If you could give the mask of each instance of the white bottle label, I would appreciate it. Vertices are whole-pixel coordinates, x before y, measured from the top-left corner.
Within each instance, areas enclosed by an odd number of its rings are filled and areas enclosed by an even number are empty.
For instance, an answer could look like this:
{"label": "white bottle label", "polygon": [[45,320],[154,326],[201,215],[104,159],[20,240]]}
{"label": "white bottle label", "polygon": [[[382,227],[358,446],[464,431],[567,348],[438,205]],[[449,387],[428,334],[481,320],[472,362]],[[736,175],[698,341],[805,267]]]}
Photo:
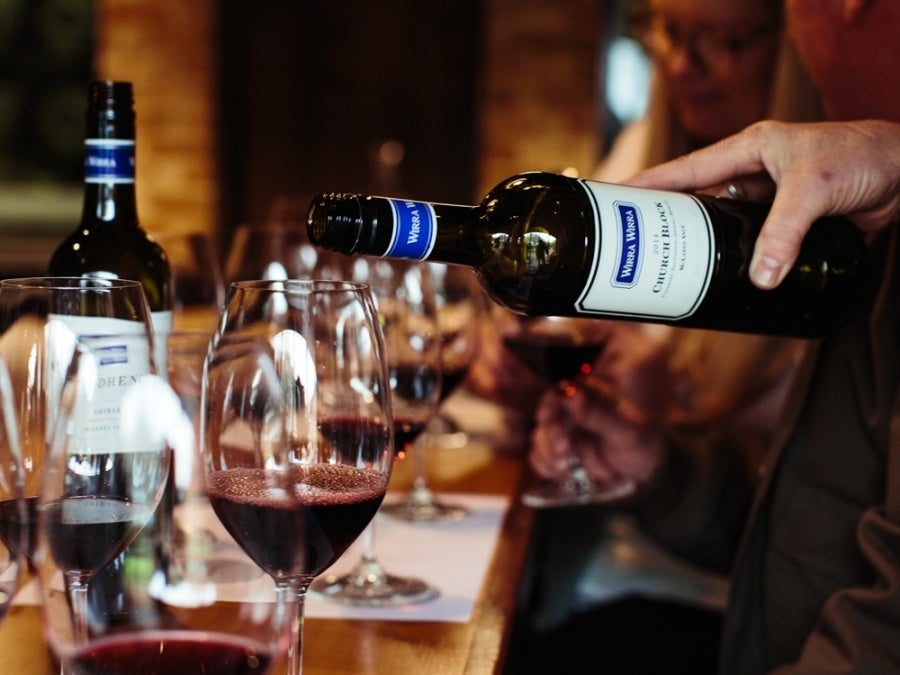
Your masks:
{"label": "white bottle label", "polygon": [[154,359],[158,374],[163,378],[167,378],[167,347],[168,337],[173,329],[173,313],[169,310],[164,311],[157,311],[151,312],[151,321],[154,333]]}
{"label": "white bottle label", "polygon": [[597,230],[592,272],[582,293],[576,301],[575,308],[579,313],[666,319],[680,319],[691,315],[701,302],[708,288],[714,265],[714,244],[712,226],[707,212],[698,199],[686,194],[654,191],[582,180],[582,184],[593,207]]}
{"label": "white bottle label", "polygon": [[49,362],[47,372],[47,438],[52,438],[56,418],[49,412],[56,410],[76,342],[82,337],[93,337],[104,342],[96,344],[97,386],[89,416],[78,425],[80,451],[93,453],[137,451],[147,449],[142,446],[122,447],[118,426],[119,407],[124,391],[141,377],[151,373],[151,362],[143,323],[120,319],[53,314],[47,324],[46,335]]}

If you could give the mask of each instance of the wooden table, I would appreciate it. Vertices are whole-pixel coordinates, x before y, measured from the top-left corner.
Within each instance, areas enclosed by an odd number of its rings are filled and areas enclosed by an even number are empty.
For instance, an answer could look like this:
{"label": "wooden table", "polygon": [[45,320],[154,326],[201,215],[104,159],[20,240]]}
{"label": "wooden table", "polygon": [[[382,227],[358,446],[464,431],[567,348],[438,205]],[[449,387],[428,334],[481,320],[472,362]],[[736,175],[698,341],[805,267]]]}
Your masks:
{"label": "wooden table", "polygon": [[[525,574],[528,549],[535,512],[520,505],[517,498],[525,467],[523,458],[499,455],[486,446],[474,446],[466,449],[435,449],[429,452],[430,483],[435,490],[511,495],[511,507],[504,520],[496,549],[471,621],[467,623],[376,621],[309,619],[305,622],[304,675],[333,675],[337,673],[363,673],[399,675],[424,673],[439,675],[502,673],[506,661],[520,587]],[[0,625],[0,672],[27,675],[59,675],[44,643],[40,630],[39,611],[33,607],[13,607]],[[411,460],[398,463],[392,482],[392,489],[404,489],[409,485]],[[275,673],[284,673],[282,665]]]}

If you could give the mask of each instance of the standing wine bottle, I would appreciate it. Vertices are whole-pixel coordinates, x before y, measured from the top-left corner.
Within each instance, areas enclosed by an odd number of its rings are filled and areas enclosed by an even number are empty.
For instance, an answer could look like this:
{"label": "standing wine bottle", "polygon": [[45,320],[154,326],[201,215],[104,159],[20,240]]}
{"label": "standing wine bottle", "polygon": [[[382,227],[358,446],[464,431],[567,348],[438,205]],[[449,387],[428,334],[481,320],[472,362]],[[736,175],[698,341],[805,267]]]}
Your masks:
{"label": "standing wine bottle", "polygon": [[[48,274],[52,276],[99,276],[141,281],[151,311],[155,344],[154,353],[157,372],[165,374],[166,337],[171,330],[171,274],[168,260],[162,248],[150,239],[139,223],[136,205],[135,174],[135,115],[131,82],[94,81],[89,84],[86,118],[84,201],[81,219],[74,231],[55,250],[49,263]],[[142,609],[131,606],[126,583],[127,575],[150,569],[171,526],[171,515],[165,511],[170,501],[165,494],[160,509],[138,538],[111,564],[99,572],[90,585],[89,600],[92,611],[113,620],[120,614],[123,619]],[[104,334],[115,330],[102,324],[86,325],[83,321],[72,329],[80,333]]]}
{"label": "standing wine bottle", "polygon": [[74,231],[57,247],[50,259],[48,273],[54,276],[102,275],[109,277],[136,280],[142,283],[153,317],[154,329],[165,335],[171,328],[171,276],[168,259],[161,247],[150,238],[140,225],[137,212],[135,181],[135,116],[131,82],[95,81],[89,84],[86,120],[84,201],[81,219]]}
{"label": "standing wine bottle", "polygon": [[731,331],[811,337],[824,336],[850,319],[864,303],[869,289],[867,248],[859,230],[843,218],[825,218],[817,221],[805,239],[798,260],[778,288],[766,291],[756,288],[749,279],[748,270],[754,243],[769,209],[756,203],[608,184],[540,172],[515,175],[493,188],[478,206],[462,206],[353,194],[321,194],[314,199],[308,212],[308,233],[314,245],[343,253],[430,260],[473,267],[492,299],[518,313],[636,320]]}

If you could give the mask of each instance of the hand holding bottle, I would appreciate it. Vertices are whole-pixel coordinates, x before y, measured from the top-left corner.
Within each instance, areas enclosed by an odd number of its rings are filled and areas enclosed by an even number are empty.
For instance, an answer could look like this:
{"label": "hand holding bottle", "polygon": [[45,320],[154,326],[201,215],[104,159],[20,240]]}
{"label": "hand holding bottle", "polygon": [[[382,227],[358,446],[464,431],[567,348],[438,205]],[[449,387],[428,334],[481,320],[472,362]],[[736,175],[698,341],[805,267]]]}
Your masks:
{"label": "hand holding bottle", "polygon": [[801,241],[817,217],[845,214],[865,232],[882,229],[900,220],[900,192],[897,181],[900,174],[900,124],[877,120],[849,122],[791,124],[769,121],[757,123],[738,134],[713,145],[640,173],[626,182],[644,188],[684,190],[705,189],[726,193],[728,185],[747,198],[763,200],[774,196],[773,204],[755,246],[751,267],[751,278],[760,288],[771,288],[780,284],[797,257]]}
{"label": "hand holding bottle", "polygon": [[314,199],[308,214],[308,232],[314,245],[341,253],[436,261],[473,267],[489,295],[500,304],[516,312],[533,316],[581,316],[646,321],[741,332],[822,337],[850,320],[866,300],[869,287],[867,250],[857,227],[841,218],[821,218],[799,245],[799,257],[776,292],[763,292],[749,281],[747,270],[755,241],[768,210],[756,203],[602,183],[533,171],[508,178],[491,190],[478,206],[464,206],[353,194],[321,194]]}
{"label": "hand holding bottle", "polygon": [[629,478],[639,485],[648,482],[660,467],[665,453],[665,439],[661,424],[675,405],[687,405],[682,399],[685,392],[675,391],[679,381],[668,372],[666,343],[661,334],[641,325],[605,322],[609,327],[606,345],[589,377],[583,379],[580,387],[564,392],[549,390],[541,398],[536,411],[536,426],[532,433],[529,460],[535,471],[545,479],[557,480],[565,475],[571,455],[577,455],[592,478],[599,482],[614,483]]}

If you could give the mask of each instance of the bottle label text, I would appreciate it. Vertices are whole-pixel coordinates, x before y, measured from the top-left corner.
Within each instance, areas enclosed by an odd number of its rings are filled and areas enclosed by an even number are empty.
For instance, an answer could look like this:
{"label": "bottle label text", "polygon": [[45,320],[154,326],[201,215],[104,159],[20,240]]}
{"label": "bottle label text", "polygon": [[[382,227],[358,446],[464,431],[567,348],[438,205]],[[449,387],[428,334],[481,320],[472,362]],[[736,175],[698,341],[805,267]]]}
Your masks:
{"label": "bottle label text", "polygon": [[394,226],[392,239],[384,255],[388,257],[421,260],[426,259],[430,254],[434,245],[436,234],[436,218],[433,208],[427,203],[407,200],[389,199],[394,215]]}
{"label": "bottle label text", "polygon": [[86,147],[85,160],[85,183],[134,183],[135,177],[135,140],[107,139],[88,139],[84,142]]}
{"label": "bottle label text", "polygon": [[712,228],[708,214],[699,201],[689,195],[645,190],[590,181],[581,181],[594,210],[594,221],[597,225],[591,272],[586,285],[575,305],[576,311],[586,314],[608,314],[636,318],[678,319],[688,317],[697,309],[707,290],[713,270],[714,244]]}

